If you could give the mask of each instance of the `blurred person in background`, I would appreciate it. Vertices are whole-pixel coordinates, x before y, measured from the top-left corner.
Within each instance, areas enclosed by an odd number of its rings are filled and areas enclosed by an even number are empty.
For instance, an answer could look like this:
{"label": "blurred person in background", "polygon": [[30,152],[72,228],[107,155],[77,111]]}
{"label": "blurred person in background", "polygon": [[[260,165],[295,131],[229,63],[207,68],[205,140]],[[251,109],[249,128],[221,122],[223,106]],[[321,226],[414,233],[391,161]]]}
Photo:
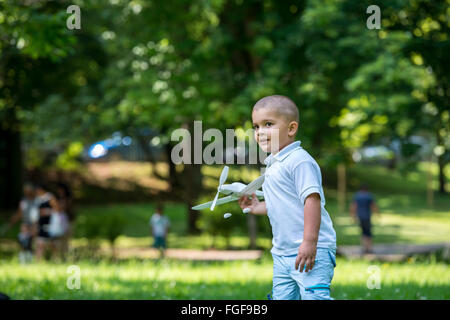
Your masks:
{"label": "blurred person in background", "polygon": [[42,258],[45,253],[46,249],[54,249],[53,247],[51,235],[49,231],[52,213],[55,210],[59,209],[51,206],[55,204],[55,196],[49,192],[46,186],[41,184],[36,187],[36,201],[39,211],[39,217],[37,225],[36,252],[36,261],[38,261]]}
{"label": "blurred person in background", "polygon": [[163,257],[167,246],[167,241],[166,243],[167,235],[169,230],[170,222],[167,216],[164,215],[163,204],[157,204],[156,211],[153,215],[150,220],[151,231],[154,238],[153,248],[159,249],[160,253],[160,257]]}
{"label": "blurred person in background", "polygon": [[51,197],[50,202],[51,209],[50,222],[48,228],[48,232],[50,236],[50,240],[53,257],[54,259],[56,254],[59,254],[60,258],[64,260],[65,254],[65,242],[64,238],[68,228],[68,219],[66,213],[62,210],[62,206],[60,204],[59,198]]}
{"label": "blurred person in background", "polygon": [[73,208],[73,200],[72,193],[70,187],[66,184],[61,182],[57,184],[57,192],[58,202],[61,210],[64,214],[66,219],[65,221],[66,225],[66,230],[64,234],[60,240],[62,254],[64,255],[68,252],[70,240],[74,233],[75,214]]}
{"label": "blurred person in background", "polygon": [[31,262],[33,258],[33,239],[36,234],[36,225],[38,218],[38,210],[35,199],[36,194],[35,187],[30,183],[25,183],[23,187],[23,194],[24,196],[20,202],[16,212],[10,219],[9,224],[5,231],[9,229],[19,221],[21,220],[20,231],[18,238],[21,248],[19,255],[19,259],[20,263],[24,263]]}
{"label": "blurred person in background", "polygon": [[356,223],[359,219],[359,224],[361,228],[362,232],[361,243],[362,249],[362,253],[365,254],[373,253],[372,230],[372,225],[371,220],[372,212],[376,212],[379,217],[379,210],[375,202],[375,199],[373,195],[368,189],[367,185],[363,184],[353,197],[353,201],[350,207],[350,214]]}

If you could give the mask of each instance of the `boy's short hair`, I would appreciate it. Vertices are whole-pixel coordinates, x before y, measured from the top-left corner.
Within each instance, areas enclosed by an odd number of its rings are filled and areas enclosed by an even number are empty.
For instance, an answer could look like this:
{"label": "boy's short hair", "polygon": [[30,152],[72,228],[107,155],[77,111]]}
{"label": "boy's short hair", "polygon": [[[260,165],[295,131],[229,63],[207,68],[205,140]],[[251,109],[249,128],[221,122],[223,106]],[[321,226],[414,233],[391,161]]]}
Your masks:
{"label": "boy's short hair", "polygon": [[263,108],[270,108],[274,109],[277,113],[285,118],[289,122],[294,121],[299,122],[299,113],[298,108],[294,102],[289,98],[285,96],[279,95],[272,95],[263,98],[257,101],[253,108],[253,111]]}

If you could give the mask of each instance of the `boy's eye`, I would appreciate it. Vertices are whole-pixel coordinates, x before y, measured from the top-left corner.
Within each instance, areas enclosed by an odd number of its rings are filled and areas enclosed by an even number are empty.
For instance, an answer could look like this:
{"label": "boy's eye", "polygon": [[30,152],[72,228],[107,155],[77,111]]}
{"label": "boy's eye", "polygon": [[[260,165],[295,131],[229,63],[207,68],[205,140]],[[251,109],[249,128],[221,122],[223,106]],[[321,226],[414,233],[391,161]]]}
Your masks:
{"label": "boy's eye", "polygon": [[272,123],[271,122],[267,122],[264,124],[268,127],[272,125]]}
{"label": "boy's eye", "polygon": [[256,129],[254,130],[258,129],[258,125],[253,125],[253,129]]}

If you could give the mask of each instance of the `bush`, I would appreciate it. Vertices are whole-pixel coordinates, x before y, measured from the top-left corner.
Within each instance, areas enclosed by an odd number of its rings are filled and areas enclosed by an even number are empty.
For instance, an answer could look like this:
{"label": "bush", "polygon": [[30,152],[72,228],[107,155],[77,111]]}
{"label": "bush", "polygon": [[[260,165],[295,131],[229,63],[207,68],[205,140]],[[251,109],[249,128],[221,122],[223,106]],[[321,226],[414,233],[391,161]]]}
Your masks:
{"label": "bush", "polygon": [[[232,232],[238,230],[243,233],[247,233],[247,222],[246,215],[242,213],[242,211],[236,201],[216,206],[212,212],[209,208],[200,211],[200,217],[198,220],[198,225],[199,229],[213,236],[213,242],[212,246],[214,247],[214,241],[216,236],[221,236],[225,237],[227,243],[227,247],[229,247],[229,241]],[[210,201],[211,197],[204,197],[199,200],[200,203]],[[232,213],[231,217],[227,219],[223,218],[225,213]]]}
{"label": "bush", "polygon": [[126,224],[125,218],[119,214],[108,214],[110,215],[82,216],[77,219],[77,235],[86,238],[88,241],[88,247],[90,254],[94,255],[99,249],[99,243],[102,238],[108,240],[114,253],[114,244],[117,238],[122,234]]}
{"label": "bush", "polygon": [[104,222],[104,230],[103,234],[105,237],[110,243],[112,250],[112,254],[114,258],[115,256],[115,247],[114,245],[117,238],[118,237],[122,234],[126,224],[126,222],[125,218],[118,214],[114,214],[110,216],[107,216]]}
{"label": "bush", "polygon": [[103,220],[100,216],[82,216],[77,219],[76,224],[76,235],[81,237],[85,237],[88,242],[88,248],[87,246],[89,256],[95,256],[97,253],[100,246],[100,240],[102,236]]}

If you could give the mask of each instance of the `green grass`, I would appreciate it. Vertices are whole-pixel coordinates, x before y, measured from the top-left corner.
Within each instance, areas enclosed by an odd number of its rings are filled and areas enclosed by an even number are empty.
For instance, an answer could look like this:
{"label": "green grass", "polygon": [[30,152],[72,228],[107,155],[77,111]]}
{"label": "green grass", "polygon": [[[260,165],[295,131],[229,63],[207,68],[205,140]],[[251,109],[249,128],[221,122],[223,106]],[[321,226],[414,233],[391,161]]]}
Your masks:
{"label": "green grass", "polygon": [[[68,264],[43,263],[32,265],[19,265],[16,260],[4,261],[0,263],[0,290],[10,295],[12,299],[259,299],[264,300],[271,290],[272,272],[272,261],[267,255],[260,261],[206,262],[196,262],[165,260],[155,261],[144,261],[130,260],[114,264],[104,261],[94,265],[88,261],[81,261],[76,263],[80,268],[81,274],[80,283],[82,288],[70,290],[65,286],[70,275],[67,271]],[[332,288],[332,297],[336,299],[450,299],[450,272],[448,265],[436,262],[378,263],[354,260],[350,261],[338,257]],[[367,289],[367,283],[369,275],[367,267],[376,265],[380,271],[381,289]]]}

